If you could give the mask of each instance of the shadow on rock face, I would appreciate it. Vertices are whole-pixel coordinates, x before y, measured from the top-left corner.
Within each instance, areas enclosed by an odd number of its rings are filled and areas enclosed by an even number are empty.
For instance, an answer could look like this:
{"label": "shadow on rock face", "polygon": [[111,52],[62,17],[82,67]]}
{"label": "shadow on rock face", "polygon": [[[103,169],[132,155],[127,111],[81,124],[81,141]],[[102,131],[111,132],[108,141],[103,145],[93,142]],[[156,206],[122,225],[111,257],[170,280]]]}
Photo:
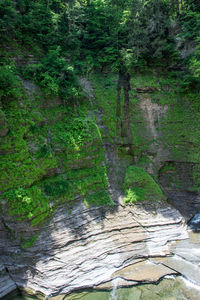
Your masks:
{"label": "shadow on rock face", "polygon": [[159,182],[169,199],[171,204],[177,209],[178,209],[185,218],[187,222],[196,214],[200,212],[200,195],[199,191],[194,189],[195,185],[193,173],[193,170],[196,165],[192,163],[182,162],[166,161],[163,165],[159,172]]}
{"label": "shadow on rock face", "polygon": [[33,247],[15,253],[16,243],[6,243],[4,240],[5,249],[4,264],[8,269],[10,275],[17,286],[36,291],[48,296],[55,296],[59,294],[66,294],[74,290],[96,286],[111,279],[114,272],[132,263],[139,258],[147,258],[153,256],[160,256],[170,254],[170,242],[179,239],[187,238],[182,216],[174,209],[170,207],[165,203],[147,203],[144,205],[139,205],[126,206],[116,205],[115,209],[93,207],[89,208],[85,208],[83,203],[77,203],[69,215],[65,207],[59,208],[54,214],[50,221],[44,225]]}
{"label": "shadow on rock face", "polygon": [[188,225],[192,230],[192,231],[196,232],[200,232],[200,213],[195,214],[190,220],[189,219]]}

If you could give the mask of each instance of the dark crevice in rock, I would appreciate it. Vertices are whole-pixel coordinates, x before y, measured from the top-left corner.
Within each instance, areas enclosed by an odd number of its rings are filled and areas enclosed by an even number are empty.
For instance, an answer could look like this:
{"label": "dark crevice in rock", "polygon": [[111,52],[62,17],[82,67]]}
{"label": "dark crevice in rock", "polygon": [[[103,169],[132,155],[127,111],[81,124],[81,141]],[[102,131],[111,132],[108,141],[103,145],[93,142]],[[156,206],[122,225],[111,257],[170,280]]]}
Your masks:
{"label": "dark crevice in rock", "polygon": [[200,168],[200,164],[198,163],[170,161],[165,161],[163,165],[158,172],[159,182],[169,199],[171,204],[183,214],[187,221],[196,213],[200,211],[200,189],[197,177],[197,173]]}

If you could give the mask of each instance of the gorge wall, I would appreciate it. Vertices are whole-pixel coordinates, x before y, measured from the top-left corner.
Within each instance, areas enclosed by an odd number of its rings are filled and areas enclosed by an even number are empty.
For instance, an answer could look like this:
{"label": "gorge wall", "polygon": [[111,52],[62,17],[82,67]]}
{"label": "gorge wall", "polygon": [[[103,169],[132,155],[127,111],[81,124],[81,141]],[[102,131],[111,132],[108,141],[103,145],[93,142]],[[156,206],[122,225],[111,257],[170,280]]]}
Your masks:
{"label": "gorge wall", "polygon": [[[29,293],[42,294],[47,297],[65,294],[77,289],[88,287],[109,288],[115,278],[120,278],[119,286],[133,285],[142,282],[155,282],[167,274],[175,274],[183,272],[172,264],[174,252],[173,242],[188,238],[185,222],[189,220],[200,209],[199,186],[199,172],[200,160],[199,153],[200,116],[190,95],[176,93],[176,83],[165,76],[159,78],[152,73],[148,74],[137,74],[132,78],[130,96],[130,119],[133,138],[134,160],[130,148],[130,144],[123,132],[123,115],[120,120],[122,130],[120,136],[116,131],[116,86],[117,78],[115,74],[95,74],[90,80],[82,78],[81,83],[84,93],[82,101],[73,107],[64,107],[59,99],[47,97],[31,82],[22,80],[23,97],[20,102],[12,102],[9,107],[1,109],[1,144],[0,148],[4,171],[1,175],[1,205],[0,242],[1,264],[0,297],[17,287],[25,289]],[[128,196],[124,185],[127,168],[133,164],[151,175],[155,187],[159,186],[164,194],[156,201],[147,201],[124,204],[123,198]],[[172,204],[181,211],[182,215],[167,202]],[[139,187],[144,185],[143,178],[138,183]],[[169,261],[161,261],[164,256],[169,257]],[[133,191],[137,194],[137,187],[133,186]],[[123,111],[123,100],[120,109]]]}

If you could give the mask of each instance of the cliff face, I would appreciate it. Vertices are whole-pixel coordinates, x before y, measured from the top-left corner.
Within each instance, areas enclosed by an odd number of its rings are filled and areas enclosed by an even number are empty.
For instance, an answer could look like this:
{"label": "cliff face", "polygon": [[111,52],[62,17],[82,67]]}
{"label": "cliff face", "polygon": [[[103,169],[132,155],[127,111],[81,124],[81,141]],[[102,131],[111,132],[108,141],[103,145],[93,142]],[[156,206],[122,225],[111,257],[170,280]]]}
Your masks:
{"label": "cliff face", "polygon": [[[44,226],[36,241],[34,246],[25,250],[21,250],[19,244],[9,241],[1,227],[1,261],[6,269],[4,273],[1,273],[1,296],[16,285],[27,290],[27,292],[33,291],[42,293],[47,296],[51,296],[59,294],[64,294],[79,288],[92,287],[111,280],[119,276],[122,277],[122,285],[136,284],[138,282],[148,282],[155,281],[167,274],[172,274],[176,273],[173,269],[168,268],[161,264],[158,266],[150,259],[157,257],[168,255],[171,253],[170,248],[172,241],[187,238],[187,234],[182,217],[177,211],[162,203],[154,205],[123,207],[119,205],[110,210],[103,208],[94,208],[86,209],[80,202],[69,214],[64,207],[57,210],[49,223]],[[132,272],[125,274],[119,272],[126,266],[133,267]],[[134,267],[139,267],[142,261],[142,278],[140,272],[134,273]],[[150,266],[154,272],[150,275],[149,270]]]}
{"label": "cliff face", "polygon": [[[137,203],[124,206],[123,199],[127,191],[122,188],[127,168],[133,164],[133,159],[123,126],[123,116],[121,116],[121,135],[116,134],[116,76],[93,77],[93,88],[91,82],[83,78],[81,80],[87,105],[83,102],[73,110],[62,106],[58,99],[47,99],[29,82],[23,82],[26,92],[20,104],[14,104],[4,112],[2,123],[5,129],[1,135],[1,152],[4,156],[3,161],[6,172],[2,174],[1,183],[2,199],[1,204],[1,275],[0,286],[1,296],[18,287],[34,292],[41,293],[49,297],[59,294],[64,294],[79,288],[90,287],[104,288],[109,286],[109,281],[121,277],[120,285],[131,285],[141,282],[157,281],[165,275],[180,272],[171,262],[156,262],[159,256],[173,255],[172,241],[188,238],[184,220],[179,212],[167,204],[161,197],[160,201]],[[160,80],[159,87],[149,88],[150,82],[137,79],[132,84],[130,108],[130,119],[133,137],[134,163],[140,168],[152,175],[156,184],[160,186],[175,206],[189,219],[199,208],[198,187],[199,150],[198,137],[199,115],[187,98],[182,100]],[[139,197],[137,193],[137,186],[131,186],[132,191]],[[141,178],[137,185],[146,189]],[[158,81],[151,75],[151,85]],[[142,269],[143,276],[135,271]],[[123,111],[123,100],[120,107]],[[155,274],[150,279],[149,274]]]}

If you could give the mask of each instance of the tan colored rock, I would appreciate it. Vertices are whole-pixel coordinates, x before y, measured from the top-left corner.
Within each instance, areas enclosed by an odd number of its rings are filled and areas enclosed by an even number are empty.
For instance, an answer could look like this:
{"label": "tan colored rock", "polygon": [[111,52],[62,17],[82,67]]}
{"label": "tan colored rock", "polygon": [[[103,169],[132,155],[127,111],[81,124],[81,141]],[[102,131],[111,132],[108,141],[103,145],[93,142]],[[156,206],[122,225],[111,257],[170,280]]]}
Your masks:
{"label": "tan colored rock", "polygon": [[127,266],[121,270],[118,271],[113,274],[113,277],[118,276],[122,277],[127,280],[137,281],[144,282],[146,281],[151,282],[156,282],[161,278],[166,275],[178,274],[177,273],[177,272],[161,264],[156,264],[148,260],[144,260],[146,261],[141,261],[135,264]]}
{"label": "tan colored rock", "polygon": [[95,286],[95,289],[100,290],[112,290],[114,286],[117,286],[117,288],[122,287],[127,287],[132,286],[137,284],[139,282],[129,281],[128,281],[122,278],[117,277],[117,278],[111,280],[105,283],[103,283],[97,286]]}

